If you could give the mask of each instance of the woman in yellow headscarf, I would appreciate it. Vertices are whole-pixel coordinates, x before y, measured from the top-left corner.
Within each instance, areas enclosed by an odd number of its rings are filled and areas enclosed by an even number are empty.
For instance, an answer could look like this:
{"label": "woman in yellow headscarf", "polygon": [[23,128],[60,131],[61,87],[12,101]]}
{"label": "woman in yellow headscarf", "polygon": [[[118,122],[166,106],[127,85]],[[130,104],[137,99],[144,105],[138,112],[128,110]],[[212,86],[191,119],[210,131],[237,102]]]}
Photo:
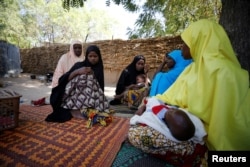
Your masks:
{"label": "woman in yellow headscarf", "polygon": [[242,69],[233,50],[229,39],[224,29],[217,23],[204,19],[191,24],[181,35],[183,42],[184,40],[183,52],[184,58],[193,58],[193,63],[187,67],[172,86],[165,92],[161,95],[155,96],[159,99],[167,103],[187,109],[191,113],[197,116],[203,121],[208,134],[207,139],[207,145],[209,150],[250,150],[250,100],[249,75],[247,71]]}

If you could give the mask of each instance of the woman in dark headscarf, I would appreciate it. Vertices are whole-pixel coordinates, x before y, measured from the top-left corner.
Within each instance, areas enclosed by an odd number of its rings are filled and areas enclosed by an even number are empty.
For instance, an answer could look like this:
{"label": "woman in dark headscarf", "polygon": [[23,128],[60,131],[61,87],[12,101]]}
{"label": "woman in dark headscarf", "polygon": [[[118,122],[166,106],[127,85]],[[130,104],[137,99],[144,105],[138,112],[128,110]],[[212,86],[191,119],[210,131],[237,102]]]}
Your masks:
{"label": "woman in dark headscarf", "polygon": [[[117,96],[121,94],[127,89],[125,88],[132,84],[136,84],[136,76],[140,74],[145,74],[145,70],[144,69],[145,65],[145,61],[146,61],[144,56],[142,55],[138,55],[136,56],[135,56],[131,64],[128,65],[122,72],[117,83],[115,92]],[[121,101],[119,99],[115,99],[111,101],[110,100],[110,105],[116,105],[121,104]]]}
{"label": "woman in dark headscarf", "polygon": [[53,112],[49,115],[47,117],[45,120],[49,122],[64,122],[70,120],[72,117],[70,110],[74,109],[81,110],[90,108],[92,109],[96,109],[101,112],[107,112],[109,105],[107,100],[104,94],[104,77],[103,64],[102,60],[101,53],[98,47],[94,45],[90,45],[86,50],[85,59],[83,62],[79,62],[74,65],[70,70],[59,78],[59,85],[52,89],[52,93],[50,98],[50,102],[53,108]]}

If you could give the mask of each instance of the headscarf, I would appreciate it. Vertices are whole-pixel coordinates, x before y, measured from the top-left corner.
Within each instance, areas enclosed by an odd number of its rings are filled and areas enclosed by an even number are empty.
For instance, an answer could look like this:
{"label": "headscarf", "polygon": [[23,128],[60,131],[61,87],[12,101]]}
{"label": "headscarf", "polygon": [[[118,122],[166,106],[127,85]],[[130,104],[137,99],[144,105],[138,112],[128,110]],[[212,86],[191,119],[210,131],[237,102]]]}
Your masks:
{"label": "headscarf", "polygon": [[250,100],[249,77],[248,72],[242,69],[237,59],[227,35],[223,28],[217,23],[204,19],[191,24],[181,35],[182,39],[188,46],[194,62],[184,70],[173,85],[162,95],[157,95],[157,97],[167,103],[177,105],[188,110],[188,111],[197,116],[203,121],[208,134],[207,143],[209,150],[250,150],[250,135],[249,131],[250,125]]}
{"label": "headscarf", "polygon": [[69,52],[68,55],[68,59],[67,57],[68,62],[64,62],[68,65],[65,65],[65,72],[66,72],[77,62],[83,61],[84,57],[83,50],[82,53],[79,57],[75,55],[74,48],[73,46],[76,44],[78,44],[82,45],[82,42],[78,40],[73,40],[71,43]]}
{"label": "headscarf", "polygon": [[[90,45],[87,49],[86,48],[85,59],[83,63],[83,66],[91,67],[94,72],[96,79],[97,79],[100,86],[103,91],[104,91],[104,71],[103,62],[100,49],[95,45]],[[98,63],[94,65],[92,65],[89,61],[88,56],[91,51],[92,53],[92,51],[96,53],[98,55],[99,59]]]}
{"label": "headscarf", "polygon": [[167,54],[166,55],[170,56],[175,62],[175,64],[169,71],[165,72],[158,72],[154,78],[152,82],[152,86],[151,87],[149,96],[153,96],[155,95],[164,93],[175,81],[180,74],[192,61],[193,60],[185,60],[182,55],[181,50],[173,50],[173,51]]}
{"label": "headscarf", "polygon": [[52,87],[53,87],[57,86],[58,82],[58,79],[64,74],[68,71],[70,70],[70,69],[75,63],[83,61],[84,57],[82,52],[81,56],[79,56],[79,57],[75,55],[74,48],[73,46],[76,44],[78,44],[82,45],[82,42],[78,40],[73,40],[70,45],[70,49],[69,52],[61,56],[58,62],[57,66],[53,75],[52,83]]}
{"label": "headscarf", "polygon": [[121,93],[125,90],[126,86],[128,86],[132,84],[136,84],[136,76],[140,74],[145,74],[144,69],[144,68],[140,71],[139,72],[136,68],[136,63],[141,60],[146,61],[145,57],[142,55],[136,55],[133,60],[122,72],[119,78],[118,82],[116,86],[116,95],[122,94]]}
{"label": "headscarf", "polygon": [[131,83],[135,84],[136,82],[136,76],[140,74],[144,74],[144,68],[140,71],[139,72],[136,68],[136,65],[138,61],[143,60],[145,64],[146,60],[145,57],[142,55],[138,55],[136,56],[135,56],[131,64],[129,64],[126,68],[126,69],[130,74],[130,79]]}

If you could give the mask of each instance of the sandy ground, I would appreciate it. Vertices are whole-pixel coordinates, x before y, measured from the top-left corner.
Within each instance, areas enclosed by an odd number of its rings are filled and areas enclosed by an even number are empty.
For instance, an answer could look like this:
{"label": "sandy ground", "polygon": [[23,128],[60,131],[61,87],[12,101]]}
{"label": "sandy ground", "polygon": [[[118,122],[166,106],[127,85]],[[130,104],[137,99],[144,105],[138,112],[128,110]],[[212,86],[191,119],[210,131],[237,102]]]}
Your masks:
{"label": "sandy ground", "polygon": [[[20,76],[14,77],[6,77],[0,78],[0,83],[2,83],[4,87],[0,87],[0,91],[2,89],[10,89],[21,95],[20,102],[20,104],[31,104],[31,100],[37,100],[41,98],[46,97],[46,103],[49,104],[49,99],[51,92],[52,86],[51,88],[51,83],[47,83],[43,80],[45,76],[42,76],[36,75],[36,79],[31,79],[30,74],[26,73],[22,73],[18,75]],[[105,94],[108,99],[109,100],[113,99],[113,97],[115,93],[115,87],[113,86],[106,86],[105,89]],[[133,115],[131,114],[116,113],[117,116],[127,117],[131,117]],[[76,114],[77,118],[80,115],[77,115],[78,113]]]}
{"label": "sandy ground", "polygon": [[[31,74],[26,73],[22,73],[17,77],[6,77],[0,78],[1,82],[3,83],[4,87],[0,89],[10,89],[22,95],[20,102],[26,104],[30,104],[31,100],[37,100],[41,98],[46,97],[46,101],[48,101],[50,96],[52,87],[51,88],[51,83],[47,83],[43,80],[45,76],[37,75],[36,74],[36,79],[31,79],[30,76]],[[115,87],[105,87],[105,93],[106,97],[110,100],[112,99],[115,93]]]}

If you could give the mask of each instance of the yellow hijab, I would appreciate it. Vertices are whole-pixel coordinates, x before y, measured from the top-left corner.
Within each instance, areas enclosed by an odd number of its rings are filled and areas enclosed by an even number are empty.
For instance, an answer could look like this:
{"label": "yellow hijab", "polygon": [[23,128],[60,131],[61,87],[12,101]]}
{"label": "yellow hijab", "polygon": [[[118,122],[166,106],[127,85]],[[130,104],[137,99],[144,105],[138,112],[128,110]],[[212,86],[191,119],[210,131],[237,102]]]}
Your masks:
{"label": "yellow hijab", "polygon": [[192,57],[194,61],[191,65],[187,67],[172,86],[165,92],[161,95],[157,95],[157,98],[171,104],[177,105],[188,110],[188,111],[197,116],[203,121],[208,134],[207,139],[207,145],[210,150],[250,150],[250,100],[249,77],[248,72],[242,69],[236,57],[231,45],[229,38],[223,28],[217,23],[204,19],[191,24],[182,34],[181,36],[184,42],[189,46]]}

